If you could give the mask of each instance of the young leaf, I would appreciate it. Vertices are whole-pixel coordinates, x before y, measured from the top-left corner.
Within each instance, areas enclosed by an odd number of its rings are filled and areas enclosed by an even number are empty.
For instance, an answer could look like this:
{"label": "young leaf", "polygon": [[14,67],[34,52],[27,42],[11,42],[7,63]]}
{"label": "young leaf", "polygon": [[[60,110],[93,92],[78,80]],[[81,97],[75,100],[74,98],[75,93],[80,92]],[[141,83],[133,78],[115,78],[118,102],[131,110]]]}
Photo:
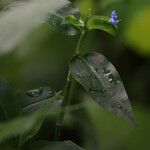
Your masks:
{"label": "young leaf", "polygon": [[75,56],[72,61],[70,67],[73,78],[81,84],[95,101],[110,112],[120,117],[129,121],[132,125],[136,125],[136,123],[132,110],[128,97],[125,90],[122,82],[118,73],[114,67],[103,55],[96,53],[89,53],[82,57],[83,56]]}
{"label": "young leaf", "polygon": [[116,26],[112,25],[110,22],[110,18],[105,16],[100,16],[94,15],[96,16],[93,16],[88,20],[86,26],[87,24],[87,27],[89,30],[96,29],[102,30],[109,33],[113,35],[117,35],[116,34],[117,29]]}
{"label": "young leaf", "polygon": [[3,80],[0,76],[0,121],[9,120],[7,119],[15,118],[15,117],[20,115],[21,113],[21,108],[19,104],[19,102],[17,102],[14,91],[13,90],[10,86],[8,82],[4,79]]}
{"label": "young leaf", "polygon": [[33,143],[27,147],[29,148],[27,149],[31,150],[35,149],[36,150],[83,150],[83,149],[79,147],[79,146],[74,143],[70,141],[53,142],[45,141],[40,141]]}
{"label": "young leaf", "polygon": [[81,29],[81,27],[84,27],[84,22],[72,15],[67,16],[62,22],[62,25],[66,25],[69,24],[74,26],[78,28],[79,29]]}

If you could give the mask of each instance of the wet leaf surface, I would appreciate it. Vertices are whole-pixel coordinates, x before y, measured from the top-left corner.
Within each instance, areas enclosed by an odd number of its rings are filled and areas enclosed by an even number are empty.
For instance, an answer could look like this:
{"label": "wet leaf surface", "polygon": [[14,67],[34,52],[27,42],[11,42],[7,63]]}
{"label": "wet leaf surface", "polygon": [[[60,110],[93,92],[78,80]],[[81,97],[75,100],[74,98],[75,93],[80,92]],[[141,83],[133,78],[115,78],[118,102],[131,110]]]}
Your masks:
{"label": "wet leaf surface", "polygon": [[113,65],[102,55],[98,53],[93,53],[85,54],[82,58],[82,56],[75,56],[72,61],[70,67],[73,78],[81,84],[86,90],[93,99],[99,104],[110,112],[126,120],[128,120],[133,126],[137,125],[133,114],[131,105],[124,87],[120,77],[117,71]]}
{"label": "wet leaf surface", "polygon": [[[25,114],[30,114],[34,112],[46,104],[49,103],[49,99],[54,96],[55,96],[56,92],[52,89],[49,87],[38,87],[40,88],[33,89],[26,92],[19,93],[17,97],[20,102],[21,106],[22,109]],[[58,100],[58,105],[60,105],[59,102]],[[57,101],[56,99],[56,101],[55,104]]]}

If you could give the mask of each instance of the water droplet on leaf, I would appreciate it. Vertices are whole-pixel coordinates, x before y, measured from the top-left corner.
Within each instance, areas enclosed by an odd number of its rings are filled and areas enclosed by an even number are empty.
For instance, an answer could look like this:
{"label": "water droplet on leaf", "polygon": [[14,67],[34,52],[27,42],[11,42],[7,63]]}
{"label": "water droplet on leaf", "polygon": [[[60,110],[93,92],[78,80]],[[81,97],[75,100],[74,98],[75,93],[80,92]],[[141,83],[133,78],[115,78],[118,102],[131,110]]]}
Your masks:
{"label": "water droplet on leaf", "polygon": [[83,77],[83,74],[81,72],[77,72],[77,74],[79,77]]}
{"label": "water droplet on leaf", "polygon": [[31,97],[39,97],[41,94],[43,90],[42,88],[37,88],[39,89],[33,89],[29,91],[28,90],[26,94]]}

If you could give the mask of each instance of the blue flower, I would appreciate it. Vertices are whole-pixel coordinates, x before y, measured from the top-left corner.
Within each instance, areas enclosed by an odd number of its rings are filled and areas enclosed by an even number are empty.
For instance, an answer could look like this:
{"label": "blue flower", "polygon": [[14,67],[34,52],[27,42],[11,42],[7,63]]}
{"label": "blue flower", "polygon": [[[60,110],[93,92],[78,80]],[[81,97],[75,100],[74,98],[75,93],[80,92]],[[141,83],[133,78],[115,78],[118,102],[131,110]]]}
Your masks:
{"label": "blue flower", "polygon": [[111,23],[113,25],[117,25],[117,24],[120,20],[119,21],[115,10],[113,10],[111,14],[110,24]]}

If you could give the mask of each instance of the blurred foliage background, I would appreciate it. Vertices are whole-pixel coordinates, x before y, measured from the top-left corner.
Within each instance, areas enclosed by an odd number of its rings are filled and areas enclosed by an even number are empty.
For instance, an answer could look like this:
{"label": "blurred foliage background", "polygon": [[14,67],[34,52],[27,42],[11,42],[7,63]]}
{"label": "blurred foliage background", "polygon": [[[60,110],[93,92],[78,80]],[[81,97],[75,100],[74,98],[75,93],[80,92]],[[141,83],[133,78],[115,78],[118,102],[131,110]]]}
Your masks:
{"label": "blurred foliage background", "polygon": [[[109,149],[118,150],[145,150],[150,148],[150,144],[149,140],[150,134],[150,104],[149,100],[150,78],[150,16],[150,0],[72,0],[76,7],[78,7],[82,13],[89,13],[89,7],[92,14],[99,14],[109,16],[112,10],[115,9],[121,21],[118,25],[119,38],[115,38],[102,31],[90,31],[85,40],[82,47],[82,53],[89,51],[96,51],[103,54],[112,62],[119,72],[121,76],[131,101],[138,123],[138,127],[133,128],[127,123],[98,107],[97,104],[90,100],[91,98],[87,96],[81,87],[77,85],[76,90],[80,96],[78,97],[73,93],[73,103],[81,102],[81,104],[76,106],[75,111],[66,115],[65,124],[62,139],[70,139],[85,148],[90,150],[111,150]],[[27,90],[41,86],[50,86],[58,91],[62,89],[64,86],[68,69],[68,62],[71,57],[76,45],[79,35],[70,37],[53,29],[46,23],[42,23],[28,31],[26,34],[12,49],[8,46],[10,50],[0,52],[0,75],[8,80],[16,90]],[[10,5],[14,0],[0,0],[0,21],[4,12],[8,10]],[[40,133],[43,134],[47,127],[43,126]],[[14,26],[18,23],[16,22],[10,26]],[[42,136],[49,139],[48,135]]]}

